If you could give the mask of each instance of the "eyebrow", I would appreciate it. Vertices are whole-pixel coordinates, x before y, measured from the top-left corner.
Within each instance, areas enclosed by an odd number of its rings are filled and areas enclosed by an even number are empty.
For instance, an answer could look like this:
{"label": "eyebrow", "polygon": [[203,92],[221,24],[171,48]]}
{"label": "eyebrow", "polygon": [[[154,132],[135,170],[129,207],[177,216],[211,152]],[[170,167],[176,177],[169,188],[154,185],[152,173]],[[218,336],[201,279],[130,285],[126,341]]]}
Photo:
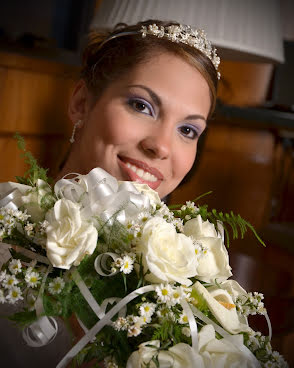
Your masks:
{"label": "eyebrow", "polygon": [[[140,88],[144,89],[149,95],[150,97],[153,101],[159,108],[162,107],[162,102],[159,96],[153,91],[148,87],[143,85],[138,84],[135,85],[130,85],[127,87],[131,88],[133,87]],[[186,116],[184,120],[196,120],[200,119],[204,121],[206,124],[206,118],[205,120],[204,116],[197,114],[192,114],[194,115],[190,115]]]}

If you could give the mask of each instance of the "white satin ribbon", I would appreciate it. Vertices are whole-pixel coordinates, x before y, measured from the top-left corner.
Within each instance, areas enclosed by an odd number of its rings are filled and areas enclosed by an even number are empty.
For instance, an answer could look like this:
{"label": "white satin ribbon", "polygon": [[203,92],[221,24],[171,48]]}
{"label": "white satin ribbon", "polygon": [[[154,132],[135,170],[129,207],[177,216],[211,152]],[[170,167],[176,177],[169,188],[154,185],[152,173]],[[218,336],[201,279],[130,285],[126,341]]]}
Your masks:
{"label": "white satin ribbon", "polygon": [[[107,306],[110,304],[111,305],[116,304],[123,298],[113,297],[112,298],[108,298],[103,301],[101,305],[101,309],[102,309],[104,315],[102,316],[104,317],[106,313]],[[121,317],[125,317],[127,312],[126,304],[120,311],[119,309],[118,316]],[[109,325],[113,324],[110,321]]]}
{"label": "white satin ribbon", "polygon": [[99,331],[101,331],[104,326],[110,323],[113,316],[114,316],[124,307],[131,301],[140,295],[155,290],[156,285],[149,285],[140,288],[132,292],[124,298],[117,303],[105,316],[90,329],[86,335],[82,337],[78,343],[73,347],[59,363],[56,368],[61,368],[66,367],[69,362],[94,338]]}
{"label": "white satin ribbon", "polygon": [[[69,199],[74,202],[78,203],[82,206],[81,213],[84,218],[94,218],[98,216],[105,222],[112,226],[114,218],[123,224],[125,223],[127,219],[150,207],[150,201],[148,197],[139,193],[133,184],[129,182],[123,182],[119,184],[116,179],[101,168],[95,168],[86,175],[69,174],[57,182],[54,187],[54,191],[57,197]],[[69,175],[77,175],[73,178],[65,179]]]}
{"label": "white satin ribbon", "polygon": [[269,339],[271,342],[272,336],[272,328],[270,319],[267,313],[267,311],[264,315],[267,322],[269,333]]}
{"label": "white satin ribbon", "polygon": [[198,346],[198,331],[197,324],[190,306],[189,305],[186,300],[181,300],[181,302],[180,303],[183,309],[183,311],[186,315],[188,319],[190,330],[191,332],[192,346],[198,354],[199,349]]}
{"label": "white satin ribbon", "polygon": [[92,309],[99,319],[103,318],[105,314],[104,312],[91,293],[86,285],[75,267],[72,267],[71,272],[73,280],[74,280],[78,287],[81,293]]}
{"label": "white satin ribbon", "polygon": [[25,194],[27,191],[33,189],[30,186],[12,182],[3,182],[5,183],[0,183],[0,207],[11,208],[15,210],[16,210],[20,207],[22,203],[21,196]]}
{"label": "white satin ribbon", "polygon": [[47,257],[40,255],[34,252],[20,246],[6,243],[2,242],[0,242],[0,247],[4,249],[9,249],[11,248],[15,250],[16,252],[21,254],[33,260],[49,265],[51,264],[48,259]]}
{"label": "white satin ribbon", "polygon": [[37,317],[39,317],[43,314],[44,310],[43,301],[43,295],[47,278],[49,274],[52,270],[52,265],[49,265],[45,274],[42,280],[37,299],[35,303],[35,308]]}
{"label": "white satin ribbon", "polygon": [[58,327],[57,323],[55,319],[51,317],[43,316],[29,326],[24,329],[22,335],[27,344],[31,347],[41,347],[48,344],[53,341],[56,336],[58,331]]}

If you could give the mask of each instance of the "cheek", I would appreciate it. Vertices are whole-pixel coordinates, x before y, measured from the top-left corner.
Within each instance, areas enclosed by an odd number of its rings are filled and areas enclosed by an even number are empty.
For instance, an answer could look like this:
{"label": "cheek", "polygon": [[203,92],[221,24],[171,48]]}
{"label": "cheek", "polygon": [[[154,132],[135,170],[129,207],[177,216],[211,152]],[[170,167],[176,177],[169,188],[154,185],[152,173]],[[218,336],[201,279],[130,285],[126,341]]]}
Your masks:
{"label": "cheek", "polygon": [[103,115],[100,115],[99,120],[96,120],[95,136],[97,136],[104,141],[105,144],[114,145],[125,144],[130,142],[138,138],[138,134],[140,134],[140,127],[137,122],[132,119],[127,112],[119,110],[113,110],[111,111],[105,111]]}
{"label": "cheek", "polygon": [[197,148],[196,147],[192,149],[182,150],[182,153],[175,156],[174,165],[174,174],[177,180],[181,181],[184,177],[189,172],[193,165],[194,161],[196,157]]}

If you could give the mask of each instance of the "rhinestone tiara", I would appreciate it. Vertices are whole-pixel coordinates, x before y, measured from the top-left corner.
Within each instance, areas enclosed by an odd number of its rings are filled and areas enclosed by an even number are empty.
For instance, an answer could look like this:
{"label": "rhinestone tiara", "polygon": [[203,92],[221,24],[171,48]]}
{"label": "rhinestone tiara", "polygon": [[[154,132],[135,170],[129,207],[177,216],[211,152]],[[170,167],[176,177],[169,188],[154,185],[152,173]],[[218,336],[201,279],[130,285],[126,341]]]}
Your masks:
{"label": "rhinestone tiara", "polygon": [[179,24],[179,25],[162,26],[158,27],[156,24],[152,24],[147,27],[142,25],[141,29],[138,31],[123,31],[116,34],[112,35],[102,42],[99,48],[101,49],[105,43],[107,43],[111,40],[119,37],[141,33],[143,38],[147,35],[151,35],[160,38],[165,38],[173,42],[186,44],[202,52],[205,56],[209,58],[214,66],[217,72],[217,78],[220,79],[220,72],[218,71],[218,67],[220,63],[220,59],[216,52],[216,48],[212,47],[211,42],[207,38],[205,31],[198,29],[194,29],[190,26],[184,25]]}
{"label": "rhinestone tiara", "polygon": [[220,59],[217,53],[216,48],[212,47],[211,42],[207,38],[206,34],[204,30],[196,29],[191,28],[191,26],[183,25],[171,25],[166,27],[162,26],[158,27],[155,23],[147,27],[142,25],[141,31],[143,39],[147,35],[151,35],[155,36],[159,38],[165,38],[173,42],[186,44],[200,51],[204,54],[210,59],[216,70],[218,79],[220,79],[220,74],[218,71],[218,67],[220,63]]}

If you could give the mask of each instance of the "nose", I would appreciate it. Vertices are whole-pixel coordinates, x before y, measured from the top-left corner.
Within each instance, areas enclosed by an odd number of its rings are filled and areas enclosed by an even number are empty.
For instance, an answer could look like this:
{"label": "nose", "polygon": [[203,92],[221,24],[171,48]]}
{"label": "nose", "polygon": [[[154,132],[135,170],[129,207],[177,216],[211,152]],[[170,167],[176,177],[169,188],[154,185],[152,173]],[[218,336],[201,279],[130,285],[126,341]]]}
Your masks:
{"label": "nose", "polygon": [[170,134],[165,134],[163,135],[159,133],[161,132],[157,132],[157,134],[155,134],[148,136],[141,140],[140,144],[141,148],[144,152],[144,154],[151,158],[163,160],[169,158],[169,157],[171,153],[172,143],[171,139]]}

